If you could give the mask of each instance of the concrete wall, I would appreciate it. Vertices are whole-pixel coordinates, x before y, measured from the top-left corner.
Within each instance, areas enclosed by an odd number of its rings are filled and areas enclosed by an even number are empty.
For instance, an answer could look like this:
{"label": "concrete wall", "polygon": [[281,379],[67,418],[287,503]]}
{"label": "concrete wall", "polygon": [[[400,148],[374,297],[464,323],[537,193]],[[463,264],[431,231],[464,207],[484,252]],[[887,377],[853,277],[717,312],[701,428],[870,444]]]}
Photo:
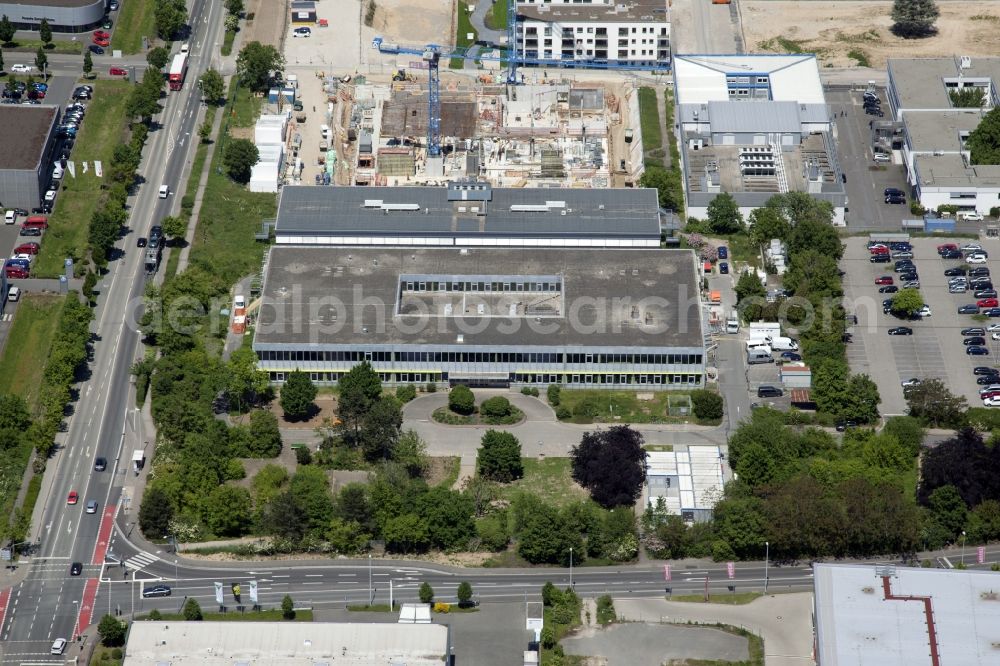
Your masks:
{"label": "concrete wall", "polygon": [[80,6],[66,6],[38,5],[29,3],[19,4],[7,2],[0,2],[0,15],[5,15],[19,29],[37,29],[44,17],[55,32],[83,32],[99,26],[105,14],[106,6],[105,0],[92,0]]}
{"label": "concrete wall", "polygon": [[48,170],[39,168],[39,171],[0,169],[0,205],[6,208],[13,207],[19,207],[29,209],[39,206],[48,175]]}

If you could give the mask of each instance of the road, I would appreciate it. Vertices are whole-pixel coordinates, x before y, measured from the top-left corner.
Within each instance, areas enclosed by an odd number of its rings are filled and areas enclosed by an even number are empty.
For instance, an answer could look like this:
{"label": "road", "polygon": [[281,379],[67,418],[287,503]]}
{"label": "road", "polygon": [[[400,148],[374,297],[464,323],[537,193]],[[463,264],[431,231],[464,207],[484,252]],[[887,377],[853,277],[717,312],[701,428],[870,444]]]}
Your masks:
{"label": "road", "polygon": [[[133,446],[142,446],[143,434],[136,432],[129,368],[141,352],[134,322],[141,308],[145,279],[142,252],[135,249],[134,237],[147,234],[150,226],[179,207],[179,197],[158,198],[159,183],[169,183],[172,191],[180,188],[201,105],[194,80],[209,66],[214,44],[223,24],[222,3],[194,0],[190,14],[203,19],[193,26],[191,65],[183,92],[167,92],[159,118],[160,126],[148,138],[142,171],[145,181],[132,201],[129,220],[131,231],[120,243],[124,254],[112,263],[98,288],[103,296],[94,314],[94,356],[88,380],[79,385],[79,397],[68,420],[68,431],[57,441],[57,452],[50,463],[33,525],[38,546],[27,579],[14,589],[0,628],[5,664],[19,660],[45,661],[50,643],[57,637],[72,637],[93,618],[99,565],[103,559]],[[109,459],[108,472],[92,472],[97,456]],[[72,561],[85,563],[81,577],[67,576]],[[52,55],[54,69],[71,68],[73,63]],[[100,504],[94,515],[84,513],[85,502],[94,499]],[[70,491],[79,492],[79,504],[69,507],[65,501]]]}

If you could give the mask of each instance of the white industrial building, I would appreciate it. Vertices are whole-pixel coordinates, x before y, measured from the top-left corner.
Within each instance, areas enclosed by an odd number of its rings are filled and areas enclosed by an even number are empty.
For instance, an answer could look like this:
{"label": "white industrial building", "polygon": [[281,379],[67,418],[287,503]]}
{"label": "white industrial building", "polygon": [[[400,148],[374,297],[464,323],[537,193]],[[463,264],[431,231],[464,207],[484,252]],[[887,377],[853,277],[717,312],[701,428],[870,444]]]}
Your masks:
{"label": "white industrial building", "polygon": [[831,112],[826,102],[815,56],[810,54],[789,55],[678,55],[674,57],[674,79],[678,125],[677,129],[685,175],[684,182],[689,216],[705,218],[709,203],[723,191],[733,196],[745,217],[775,194],[801,191],[833,204],[835,225],[844,226],[847,195],[833,137]]}
{"label": "white industrial building", "polygon": [[980,570],[951,570],[887,565],[818,563],[813,565],[814,591],[815,658],[818,666],[898,666],[954,664],[965,666],[983,666],[1000,664],[1000,573]]}
{"label": "white industrial building", "polygon": [[261,115],[254,128],[254,142],[258,149],[259,156],[258,161],[252,168],[248,189],[255,192],[277,192],[279,180],[283,177],[284,168],[285,142],[287,138],[287,130],[289,115],[285,114]]}
{"label": "white industrial building", "polygon": [[131,623],[122,666],[231,666],[250,663],[256,666],[291,666],[301,664],[351,666],[369,666],[373,664],[405,664],[409,666],[440,666],[444,655],[451,654],[448,625],[424,624],[294,622],[162,622],[149,621]]}
{"label": "white industrial building", "polygon": [[[959,211],[978,212],[985,215],[1000,204],[1000,165],[972,165],[966,140],[988,111],[1000,102],[1000,58],[975,58],[960,56],[948,58],[892,59],[887,64],[888,77],[887,94],[893,122],[883,132],[875,133],[874,142],[882,144],[886,153],[898,146],[893,155],[904,163],[913,197],[926,209],[935,210],[940,206],[957,206]],[[971,87],[984,91],[983,108],[956,108],[949,95],[951,91]],[[896,138],[901,132],[902,142]]]}
{"label": "white industrial building", "polygon": [[519,50],[525,58],[564,60],[602,60],[660,67],[669,65],[670,55],[670,23],[667,3],[661,0],[610,0],[583,2],[529,0],[517,2],[518,19],[516,31]]}
{"label": "white industrial building", "polygon": [[672,451],[649,451],[647,457],[648,505],[655,508],[661,498],[669,514],[682,516],[688,522],[709,520],[715,505],[722,497],[723,480],[721,452],[718,446],[698,445]]}

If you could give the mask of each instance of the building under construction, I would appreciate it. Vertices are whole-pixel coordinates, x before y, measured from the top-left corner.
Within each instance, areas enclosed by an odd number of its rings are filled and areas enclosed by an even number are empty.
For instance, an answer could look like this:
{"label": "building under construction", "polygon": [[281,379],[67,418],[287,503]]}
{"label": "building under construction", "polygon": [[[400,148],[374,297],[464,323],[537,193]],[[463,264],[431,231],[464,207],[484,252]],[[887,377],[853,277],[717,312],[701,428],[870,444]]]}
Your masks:
{"label": "building under construction", "polygon": [[514,86],[494,83],[487,75],[476,81],[452,82],[442,86],[440,129],[444,172],[429,173],[427,169],[428,98],[426,85],[404,76],[390,85],[367,84],[352,86],[350,104],[342,104],[340,116],[333,121],[343,124],[338,134],[350,138],[353,167],[352,185],[441,184],[459,179],[484,179],[499,187],[612,187],[614,174],[625,180],[617,185],[630,185],[642,173],[641,140],[630,128],[639,126],[637,104],[628,104],[637,94],[628,82],[611,84],[563,82]]}

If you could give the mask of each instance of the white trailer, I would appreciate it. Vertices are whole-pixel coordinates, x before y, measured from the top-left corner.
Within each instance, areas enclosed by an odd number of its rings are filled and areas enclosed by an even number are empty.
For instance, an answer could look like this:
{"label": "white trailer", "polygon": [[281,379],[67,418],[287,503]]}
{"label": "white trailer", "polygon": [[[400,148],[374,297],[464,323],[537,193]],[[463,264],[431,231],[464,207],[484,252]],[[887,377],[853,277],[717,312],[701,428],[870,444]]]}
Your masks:
{"label": "white trailer", "polygon": [[781,327],[779,322],[751,322],[748,327],[750,331],[761,331],[772,337],[777,337],[781,335]]}
{"label": "white trailer", "polygon": [[144,451],[140,449],[141,450],[135,450],[132,457],[132,465],[134,473],[137,475],[144,465],[145,457]]}

